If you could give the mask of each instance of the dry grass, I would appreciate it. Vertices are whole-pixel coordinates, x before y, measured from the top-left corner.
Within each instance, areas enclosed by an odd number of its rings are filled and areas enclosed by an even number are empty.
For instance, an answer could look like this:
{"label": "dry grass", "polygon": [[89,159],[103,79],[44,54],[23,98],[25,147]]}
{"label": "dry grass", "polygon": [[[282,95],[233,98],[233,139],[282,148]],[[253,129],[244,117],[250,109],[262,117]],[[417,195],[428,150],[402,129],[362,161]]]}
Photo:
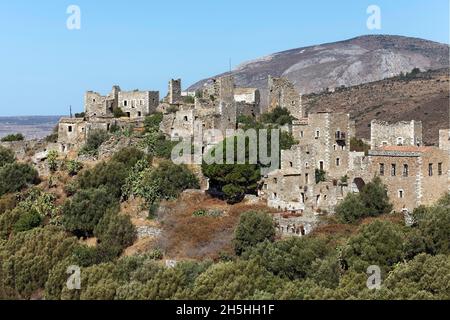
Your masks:
{"label": "dry grass", "polygon": [[[251,205],[243,203],[235,205],[229,205],[224,202],[202,194],[190,194],[184,195],[177,201],[164,204],[162,209],[163,213],[161,224],[162,224],[163,232],[158,244],[166,252],[166,256],[175,259],[204,259],[206,258],[217,259],[221,253],[233,253],[232,241],[235,228],[242,213],[253,210],[270,211],[265,205]],[[193,214],[196,210],[202,209],[213,210],[221,210],[224,214],[220,217],[194,217]]]}

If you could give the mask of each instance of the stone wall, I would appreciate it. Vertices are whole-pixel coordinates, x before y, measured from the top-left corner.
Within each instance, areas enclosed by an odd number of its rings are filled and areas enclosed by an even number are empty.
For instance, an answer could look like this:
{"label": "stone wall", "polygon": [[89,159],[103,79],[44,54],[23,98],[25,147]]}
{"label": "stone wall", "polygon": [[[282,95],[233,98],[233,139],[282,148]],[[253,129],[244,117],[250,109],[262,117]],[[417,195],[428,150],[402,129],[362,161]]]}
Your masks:
{"label": "stone wall", "polygon": [[119,93],[118,100],[119,106],[122,110],[130,118],[142,118],[150,114],[155,112],[159,104],[159,92],[155,91],[130,91],[126,92],[122,91]]}
{"label": "stone wall", "polygon": [[422,129],[422,123],[419,121],[405,121],[394,123],[388,123],[383,121],[373,120],[371,123],[371,149],[374,150],[386,146],[395,146],[399,145],[410,146],[419,146],[423,144]]}
{"label": "stone wall", "polygon": [[297,119],[303,118],[303,110],[301,96],[296,90],[293,84],[288,80],[284,78],[274,78],[269,76],[268,80],[269,102],[268,107],[268,111],[271,111],[277,107],[285,108],[289,110],[292,115]]}

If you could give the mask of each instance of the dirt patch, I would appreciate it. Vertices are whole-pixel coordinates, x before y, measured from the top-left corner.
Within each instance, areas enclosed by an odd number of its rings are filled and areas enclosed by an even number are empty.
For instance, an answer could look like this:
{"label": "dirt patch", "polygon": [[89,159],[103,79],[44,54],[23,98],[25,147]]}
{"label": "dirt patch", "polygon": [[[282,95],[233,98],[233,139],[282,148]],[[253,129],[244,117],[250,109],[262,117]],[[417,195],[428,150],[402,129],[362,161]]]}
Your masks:
{"label": "dirt patch", "polygon": [[[166,254],[167,258],[179,260],[182,259],[204,259],[206,258],[217,259],[221,253],[233,253],[232,243],[233,235],[236,226],[242,213],[253,210],[272,211],[263,204],[249,204],[243,203],[235,205],[230,205],[225,202],[210,197],[204,194],[196,193],[194,194],[185,194],[177,201],[162,203],[159,215],[161,220],[162,232],[161,236],[158,241],[158,245]],[[203,209],[218,211],[222,213],[219,217],[201,216],[194,216],[193,213]]]}

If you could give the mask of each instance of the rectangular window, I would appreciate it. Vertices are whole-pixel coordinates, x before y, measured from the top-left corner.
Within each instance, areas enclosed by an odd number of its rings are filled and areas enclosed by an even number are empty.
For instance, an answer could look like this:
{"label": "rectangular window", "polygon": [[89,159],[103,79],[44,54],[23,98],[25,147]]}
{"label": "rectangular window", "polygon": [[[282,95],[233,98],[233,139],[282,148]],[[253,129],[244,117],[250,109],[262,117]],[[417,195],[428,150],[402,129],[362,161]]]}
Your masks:
{"label": "rectangular window", "polygon": [[300,137],[303,138],[304,137],[304,133],[302,130],[300,133]]}
{"label": "rectangular window", "polygon": [[124,100],[123,102],[123,106],[126,107],[127,107],[128,103],[127,100]]}
{"label": "rectangular window", "polygon": [[396,164],[392,164],[391,167],[391,176],[396,176]]}
{"label": "rectangular window", "polygon": [[73,131],[73,127],[72,126],[68,126],[68,132],[72,132]]}
{"label": "rectangular window", "polygon": [[404,177],[408,177],[409,175],[409,166],[406,164],[404,164],[403,169],[403,175]]}
{"label": "rectangular window", "polygon": [[336,158],[336,166],[340,166],[340,158]]}
{"label": "rectangular window", "polygon": [[309,182],[309,175],[307,172],[305,175],[305,183],[308,184]]}
{"label": "rectangular window", "polygon": [[384,176],[385,174],[385,167],[384,163],[381,163],[379,166],[380,169],[379,170],[380,176]]}
{"label": "rectangular window", "polygon": [[430,177],[433,176],[433,165],[434,164],[430,163],[428,169],[428,174]]}
{"label": "rectangular window", "polygon": [[315,134],[315,138],[318,139],[320,136],[320,132],[318,129]]}
{"label": "rectangular window", "polygon": [[403,190],[399,190],[398,195],[398,197],[402,199],[403,197],[404,199],[404,191]]}
{"label": "rectangular window", "polygon": [[443,173],[443,169],[442,166],[443,164],[442,163],[438,163],[438,174],[440,177]]}

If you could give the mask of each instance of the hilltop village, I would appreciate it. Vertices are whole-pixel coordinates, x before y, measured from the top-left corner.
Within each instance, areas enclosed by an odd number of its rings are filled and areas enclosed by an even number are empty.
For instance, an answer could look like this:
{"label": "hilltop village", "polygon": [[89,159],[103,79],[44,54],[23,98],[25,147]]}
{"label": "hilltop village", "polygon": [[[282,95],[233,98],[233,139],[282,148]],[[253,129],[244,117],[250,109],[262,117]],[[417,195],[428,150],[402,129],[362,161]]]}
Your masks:
{"label": "hilltop village", "polygon": [[[291,133],[297,143],[288,150],[281,151],[281,168],[262,177],[258,197],[270,207],[283,212],[316,214],[333,213],[336,206],[350,193],[357,193],[377,175],[387,187],[389,197],[396,212],[410,213],[419,206],[432,204],[450,190],[449,175],[450,130],[440,130],[439,146],[423,146],[422,123],[414,120],[396,123],[389,123],[373,120],[371,126],[370,150],[363,152],[351,151],[351,141],[355,136],[355,124],[346,113],[316,113],[306,114],[302,104],[302,96],[287,79],[268,77],[268,106],[262,107],[259,89],[235,87],[233,76],[225,76],[208,82],[199,92],[182,92],[180,79],[169,81],[168,95],[161,100],[157,91],[123,91],[116,85],[106,97],[90,90],[85,96],[85,110],[82,116],[61,119],[58,128],[57,150],[63,154],[79,148],[84,144],[91,130],[100,129],[107,131],[118,127],[125,128],[130,126],[137,131],[142,130],[145,117],[156,112],[164,114],[159,130],[169,139],[176,140],[194,135],[195,124],[201,122],[204,128],[221,130],[224,136],[227,129],[239,128],[238,118],[242,116],[258,119],[264,113],[279,107],[289,111],[294,121],[281,129]],[[283,231],[298,234],[306,231],[290,227]],[[212,141],[204,141],[204,148],[208,146]],[[202,184],[206,191],[208,182]],[[116,110],[121,110],[118,117]]]}

